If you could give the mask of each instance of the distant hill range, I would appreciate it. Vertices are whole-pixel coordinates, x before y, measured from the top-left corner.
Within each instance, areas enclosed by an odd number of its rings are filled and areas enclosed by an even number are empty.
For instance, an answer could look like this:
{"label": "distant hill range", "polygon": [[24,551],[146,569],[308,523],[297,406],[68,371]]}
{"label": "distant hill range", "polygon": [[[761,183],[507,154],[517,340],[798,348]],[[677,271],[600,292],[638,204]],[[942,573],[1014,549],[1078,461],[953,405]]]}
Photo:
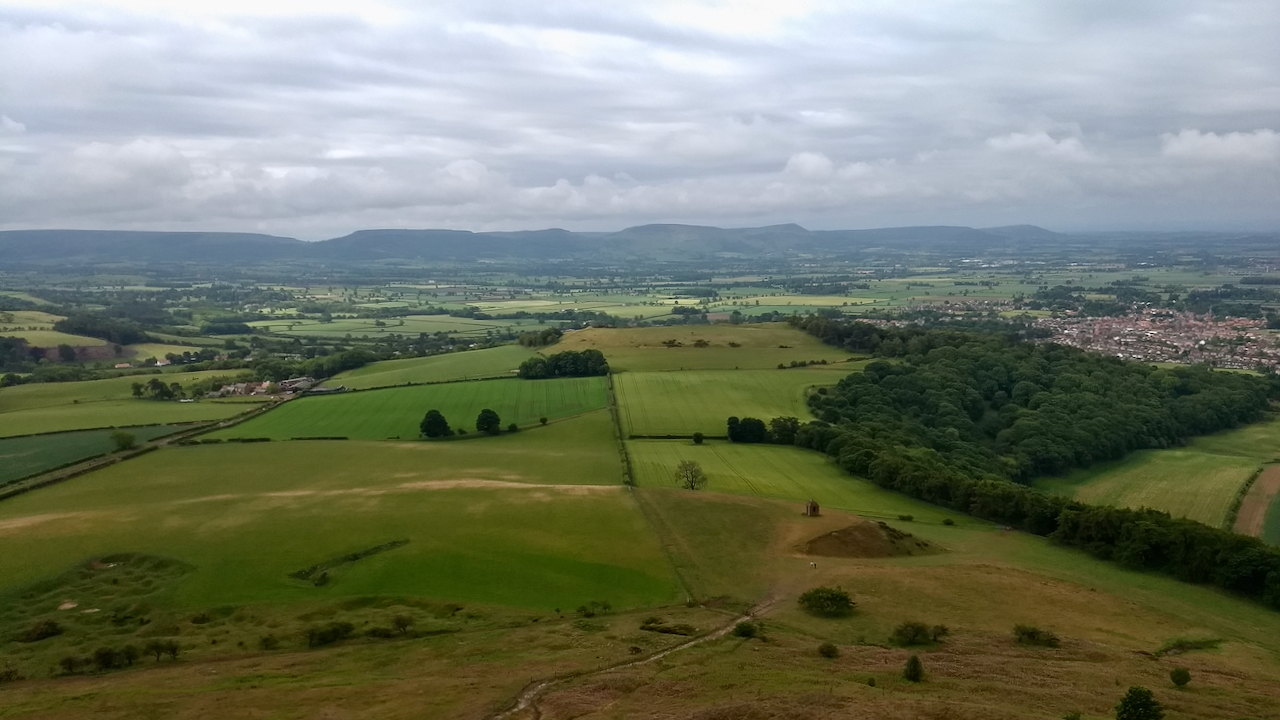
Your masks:
{"label": "distant hill range", "polygon": [[265,261],[337,262],[384,261],[471,261],[483,259],[600,260],[794,256],[799,255],[838,256],[870,251],[900,251],[990,254],[1022,250],[1142,241],[1152,245],[1233,239],[1247,246],[1276,247],[1280,234],[1250,235],[1219,233],[1115,233],[1065,236],[1030,224],[979,229],[954,226],[931,226],[849,230],[811,231],[794,224],[732,229],[678,224],[649,224],[610,233],[572,232],[560,229],[484,233],[437,229],[368,229],[325,241],[307,242],[292,238],[248,233],[57,230],[0,231],[0,265],[12,264],[144,262],[179,263],[259,263]]}

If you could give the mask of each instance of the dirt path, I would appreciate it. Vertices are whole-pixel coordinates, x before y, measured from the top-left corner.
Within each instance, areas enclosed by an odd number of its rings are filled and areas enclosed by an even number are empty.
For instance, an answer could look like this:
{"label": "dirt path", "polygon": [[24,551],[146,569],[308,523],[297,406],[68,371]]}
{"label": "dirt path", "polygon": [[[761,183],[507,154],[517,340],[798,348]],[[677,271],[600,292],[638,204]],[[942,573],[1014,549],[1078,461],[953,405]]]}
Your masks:
{"label": "dirt path", "polygon": [[1259,538],[1263,530],[1267,514],[1280,492],[1280,465],[1269,465],[1259,476],[1250,488],[1241,505],[1236,517],[1234,532]]}
{"label": "dirt path", "polygon": [[517,695],[514,705],[508,709],[491,716],[491,720],[504,720],[526,710],[532,709],[534,719],[541,718],[541,713],[537,705],[538,700],[546,690],[556,685],[572,680],[579,680],[652,663],[670,655],[700,644],[721,638],[729,634],[738,623],[756,618],[773,607],[777,600],[776,596],[763,601],[719,628],[709,633],[656,652],[642,658],[621,663],[596,670],[577,673],[562,677],[536,681],[527,686]]}

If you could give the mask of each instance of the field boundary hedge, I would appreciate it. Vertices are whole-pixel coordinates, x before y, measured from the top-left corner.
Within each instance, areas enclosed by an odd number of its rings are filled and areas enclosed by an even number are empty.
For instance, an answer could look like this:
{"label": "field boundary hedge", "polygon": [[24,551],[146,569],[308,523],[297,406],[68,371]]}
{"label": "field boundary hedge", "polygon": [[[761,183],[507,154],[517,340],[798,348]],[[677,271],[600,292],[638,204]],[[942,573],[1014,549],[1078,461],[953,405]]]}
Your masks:
{"label": "field boundary hedge", "polygon": [[1280,463],[1280,459],[1275,459],[1260,465],[1240,487],[1225,516],[1221,528],[1227,531],[1233,531],[1241,508],[1246,497],[1257,480],[1268,467]]}

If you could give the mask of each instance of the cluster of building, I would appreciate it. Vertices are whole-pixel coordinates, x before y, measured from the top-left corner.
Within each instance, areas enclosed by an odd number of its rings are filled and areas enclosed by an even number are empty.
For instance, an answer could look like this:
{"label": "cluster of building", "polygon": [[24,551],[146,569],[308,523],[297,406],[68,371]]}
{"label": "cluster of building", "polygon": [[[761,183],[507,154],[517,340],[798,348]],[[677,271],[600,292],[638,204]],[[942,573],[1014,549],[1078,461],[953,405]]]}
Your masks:
{"label": "cluster of building", "polygon": [[1200,316],[1186,312],[1178,313],[1160,310],[1145,310],[1125,317],[1056,317],[1039,319],[1034,324],[1053,332],[1052,341],[1096,352],[1144,362],[1209,363],[1216,367],[1236,369],[1280,368],[1280,350],[1273,335],[1266,331],[1264,321],[1259,319],[1227,318],[1219,319],[1210,314]]}

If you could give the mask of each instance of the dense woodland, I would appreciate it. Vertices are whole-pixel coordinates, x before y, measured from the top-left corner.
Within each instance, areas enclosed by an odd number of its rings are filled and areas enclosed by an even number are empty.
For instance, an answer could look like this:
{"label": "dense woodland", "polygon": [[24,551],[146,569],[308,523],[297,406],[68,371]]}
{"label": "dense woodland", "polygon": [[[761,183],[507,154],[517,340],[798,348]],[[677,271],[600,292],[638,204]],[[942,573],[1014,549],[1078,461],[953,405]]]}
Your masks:
{"label": "dense woodland", "polygon": [[842,380],[836,388],[813,396],[812,409],[820,419],[797,430],[793,443],[832,455],[843,469],[901,493],[1033,532],[1131,566],[1158,570],[1192,582],[1212,583],[1280,607],[1280,551],[1257,540],[1154,511],[1095,507],[1034,491],[1022,484],[1036,475],[1062,472],[1144,448],[1169,447],[1189,437],[1259,420],[1280,391],[1276,376],[1266,378],[1194,367],[1165,370],[1054,345],[1012,341],[1004,337],[917,328],[882,327],[813,316],[792,323],[831,344],[885,358]]}
{"label": "dense woodland", "polygon": [[518,367],[517,376],[524,379],[536,379],[602,376],[609,374],[609,366],[604,356],[599,350],[590,349],[581,351],[566,351],[554,354],[548,357],[536,356],[526,360]]}

